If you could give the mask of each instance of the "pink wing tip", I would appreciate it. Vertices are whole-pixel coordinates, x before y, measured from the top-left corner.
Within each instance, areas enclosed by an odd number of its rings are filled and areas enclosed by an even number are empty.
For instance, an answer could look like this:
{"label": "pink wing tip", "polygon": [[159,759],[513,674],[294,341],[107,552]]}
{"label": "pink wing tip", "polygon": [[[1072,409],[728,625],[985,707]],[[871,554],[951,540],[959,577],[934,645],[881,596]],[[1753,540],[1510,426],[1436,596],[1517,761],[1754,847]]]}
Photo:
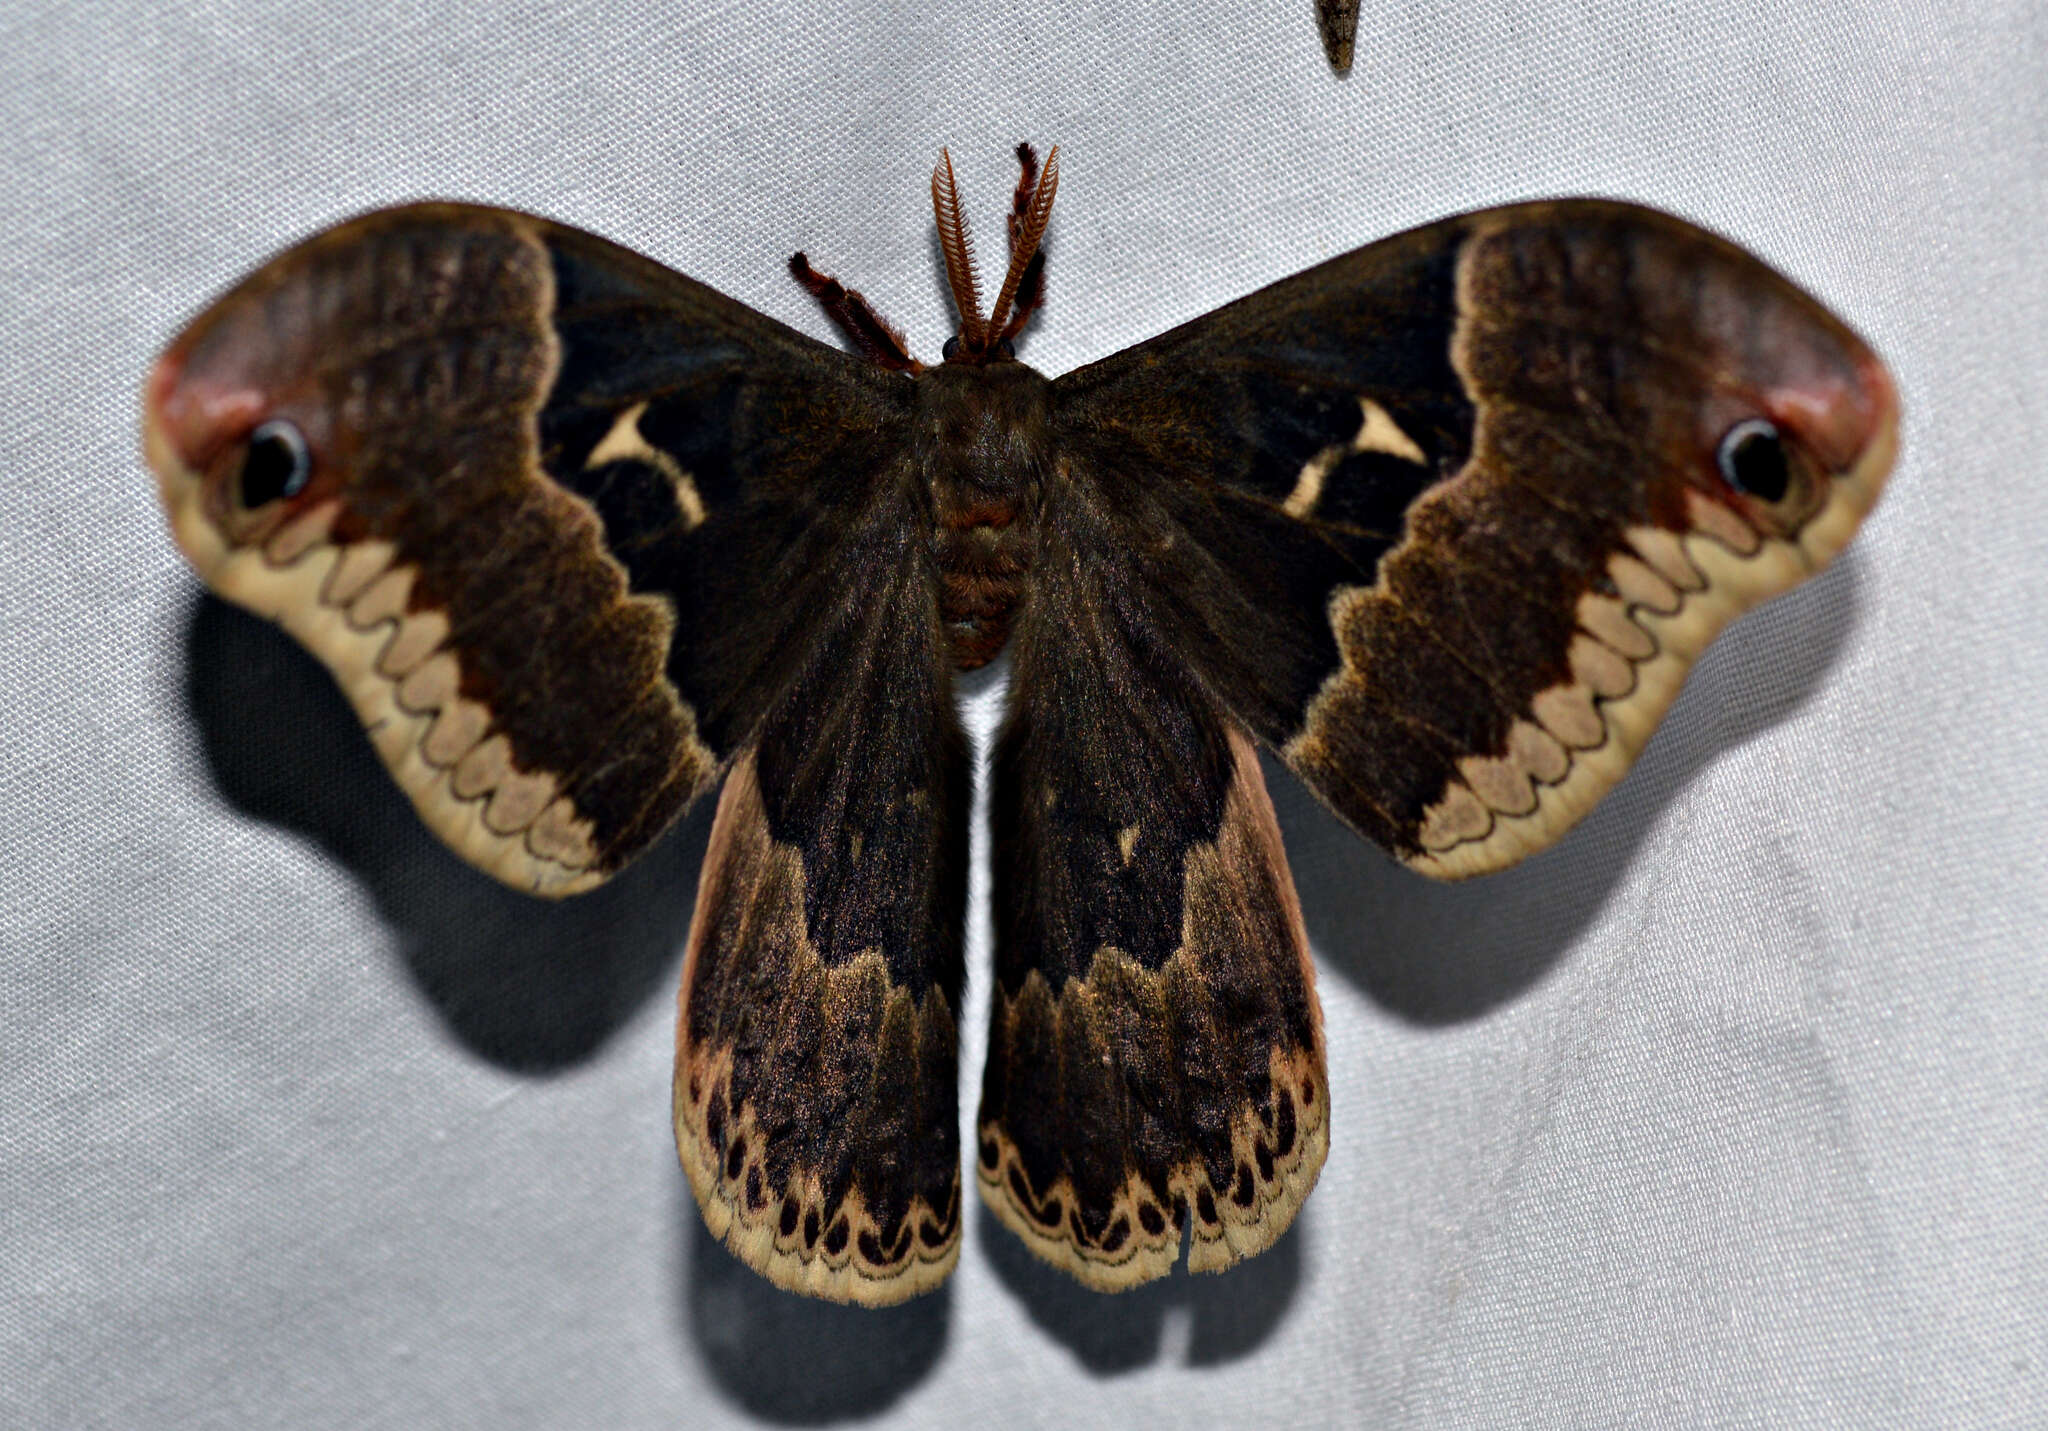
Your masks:
{"label": "pink wing tip", "polygon": [[145,428],[161,437],[170,455],[192,473],[204,470],[224,448],[246,436],[260,421],[268,405],[266,395],[243,384],[221,383],[190,372],[183,346],[175,346],[158,359],[144,385]]}

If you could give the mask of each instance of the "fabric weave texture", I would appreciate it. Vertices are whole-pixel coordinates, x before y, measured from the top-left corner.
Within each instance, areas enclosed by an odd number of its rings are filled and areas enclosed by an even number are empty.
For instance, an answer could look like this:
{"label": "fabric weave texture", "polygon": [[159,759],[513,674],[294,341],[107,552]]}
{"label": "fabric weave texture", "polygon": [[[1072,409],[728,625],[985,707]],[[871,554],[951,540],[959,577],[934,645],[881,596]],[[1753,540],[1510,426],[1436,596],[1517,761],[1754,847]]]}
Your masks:
{"label": "fabric weave texture", "polygon": [[[1476,6],[1441,0],[1366,8],[1350,77],[1328,73],[1309,4],[847,6],[213,3],[156,7],[0,2],[0,328],[0,1019],[0,1424],[25,1427],[1002,1425],[2029,1426],[2048,1404],[2048,749],[2047,420],[2048,14],[2038,2]],[[1049,374],[1068,370],[1350,247],[1453,211],[1552,193],[1610,194],[1668,207],[1756,249],[1850,319],[1891,362],[1905,401],[1903,456],[1885,501],[1835,569],[1722,637],[1628,781],[1564,845],[1502,877],[1439,888],[1395,868],[1268,767],[1319,966],[1334,1104],[1330,1160],[1294,1234],[1240,1271],[1104,1299],[1059,1279],[979,1212],[945,1290],[883,1314],[797,1301],[738,1267],[702,1230],[673,1153],[667,1097],[674,994],[709,804],[615,886],[555,908],[501,891],[438,848],[388,781],[325,674],[273,629],[203,596],[167,537],[137,442],[137,392],[153,353],[209,297],[288,241],[365,207],[434,195],[520,206],[599,231],[822,337],[827,326],[782,267],[796,248],[870,297],[928,359],[951,329],[925,182],[946,143],[986,256],[997,253],[1017,140],[1063,146],[1046,307],[1021,352]],[[977,1088],[989,966],[982,871],[963,1027],[963,1117]],[[999,682],[964,685],[977,730],[996,719]]]}

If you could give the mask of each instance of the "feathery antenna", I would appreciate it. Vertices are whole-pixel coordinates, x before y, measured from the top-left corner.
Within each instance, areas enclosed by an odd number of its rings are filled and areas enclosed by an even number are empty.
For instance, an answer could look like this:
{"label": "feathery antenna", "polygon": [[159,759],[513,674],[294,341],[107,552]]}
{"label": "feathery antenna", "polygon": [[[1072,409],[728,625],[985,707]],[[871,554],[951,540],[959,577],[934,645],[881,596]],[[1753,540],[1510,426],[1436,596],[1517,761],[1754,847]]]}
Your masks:
{"label": "feathery antenna", "polygon": [[987,330],[981,314],[977,276],[975,271],[971,237],[959,199],[949,151],[942,148],[941,160],[932,176],[933,203],[950,285],[962,322],[961,339],[963,347],[976,352],[982,350]]}
{"label": "feathery antenna", "polygon": [[[1037,170],[1034,153],[1028,144],[1020,144],[1017,152],[1022,171],[1010,221],[1011,250],[1009,268],[989,319],[989,327],[996,331],[998,340],[1010,337],[1021,328],[1041,296],[1039,246],[1047,226],[1058,183],[1058,146],[1049,151],[1042,170]],[[1027,290],[1028,306],[1020,305],[1016,319],[1007,323],[1012,303],[1024,287],[1028,270],[1032,277]]]}
{"label": "feathery antenna", "polygon": [[[933,204],[950,286],[962,322],[957,341],[946,344],[947,360],[981,364],[993,354],[1009,357],[1008,342],[1020,332],[1043,301],[1044,252],[1041,246],[1058,184],[1058,146],[1049,150],[1042,168],[1030,144],[1020,142],[1015,153],[1021,170],[1006,225],[1010,260],[991,315],[983,317],[971,238],[949,152],[943,148],[931,182]],[[914,374],[925,369],[910,354],[902,334],[879,315],[861,294],[813,268],[801,251],[790,259],[789,272],[818,302],[861,354],[882,367]]]}

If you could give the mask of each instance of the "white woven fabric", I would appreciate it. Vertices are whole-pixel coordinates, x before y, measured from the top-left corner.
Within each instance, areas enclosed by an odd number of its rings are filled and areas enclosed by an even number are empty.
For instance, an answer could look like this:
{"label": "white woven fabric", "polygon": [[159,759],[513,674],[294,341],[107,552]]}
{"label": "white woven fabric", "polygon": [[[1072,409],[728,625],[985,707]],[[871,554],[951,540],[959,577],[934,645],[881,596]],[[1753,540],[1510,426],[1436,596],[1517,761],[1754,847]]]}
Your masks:
{"label": "white woven fabric", "polygon": [[[2038,1426],[2048,1393],[2048,599],[2048,349],[2039,236],[2048,213],[2048,14],[2036,0],[1367,5],[1350,79],[1327,73],[1308,2],[774,7],[720,3],[9,3],[0,19],[0,807],[0,1425],[27,1427],[754,1426],[882,1417],[906,1426]],[[435,194],[515,204],[600,230],[822,336],[826,326],[781,268],[797,246],[865,292],[931,356],[949,327],[924,182],[942,142],[991,242],[1020,137],[1065,146],[1046,311],[1025,356],[1056,374],[1370,238],[1449,212],[1530,195],[1603,192],[1672,207],[1757,249],[1850,318],[1893,363],[1905,400],[1904,458],[1887,499],[1836,570],[1723,638],[1626,784],[1560,849],[1493,881],[1437,888],[1390,866],[1276,774],[1276,796],[1320,963],[1335,1117],[1329,1165],[1294,1234],[1242,1271],[1103,1300],[1040,1268],[984,1215],[946,1291],[885,1314],[803,1303],[746,1274],[703,1234],[670,1145],[671,1000],[709,808],[612,888],[559,908],[505,894],[437,848],[387,781],[324,675],[281,635],[201,596],[166,536],[136,442],[136,391],[154,350],[215,291],[287,241],[364,206]],[[985,1010],[986,936],[976,930],[963,1085],[971,1118]]]}

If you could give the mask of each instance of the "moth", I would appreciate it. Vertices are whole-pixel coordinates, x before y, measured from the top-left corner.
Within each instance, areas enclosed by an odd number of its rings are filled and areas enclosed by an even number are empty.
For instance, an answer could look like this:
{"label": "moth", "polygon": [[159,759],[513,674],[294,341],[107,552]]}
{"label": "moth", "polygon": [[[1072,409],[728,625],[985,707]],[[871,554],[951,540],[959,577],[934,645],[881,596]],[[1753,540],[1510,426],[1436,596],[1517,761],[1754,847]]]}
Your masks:
{"label": "moth", "polygon": [[241,282],[176,336],[145,383],[144,441],[178,544],[215,592],[278,622],[330,668],[424,821],[476,867],[537,896],[570,896],[613,875],[723,779],[682,974],[673,1102],[680,1157],[710,1229],[775,1284],[821,1297],[884,1305],[937,1285],[957,1260],[963,1214],[956,1085],[972,771],[951,679],[1008,650],[1007,712],[991,756],[995,988],[971,1165],[987,1205],[1040,1256],[1097,1289],[1123,1289],[1187,1265],[1218,1270],[1273,1243],[1309,1194],[1329,1145],[1329,1088],[1309,948],[1257,752],[1269,750],[1354,829],[1421,874],[1450,880],[1498,869],[1554,842],[1623,775],[1704,646],[1732,616],[1822,568],[1875,502],[1894,455],[1899,406],[1884,366],[1844,324],[1756,258],[1671,216],[1613,201],[1532,202],[1466,214],[1373,243],[1056,380],[1018,362],[1013,346],[1041,302],[1058,159],[1020,146],[1006,273],[986,312],[949,157],[931,188],[960,329],[926,365],[854,290],[791,260],[856,351],[834,349],[595,235],[522,213],[436,202],[374,212],[306,240]]}

